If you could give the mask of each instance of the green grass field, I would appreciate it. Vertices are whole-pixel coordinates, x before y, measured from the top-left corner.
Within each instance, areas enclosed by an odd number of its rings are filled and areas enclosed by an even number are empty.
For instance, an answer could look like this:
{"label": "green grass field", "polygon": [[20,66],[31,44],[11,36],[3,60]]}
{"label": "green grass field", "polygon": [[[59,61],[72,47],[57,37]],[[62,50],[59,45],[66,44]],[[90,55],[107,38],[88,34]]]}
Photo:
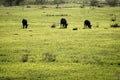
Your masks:
{"label": "green grass field", "polygon": [[[117,22],[120,22],[120,7],[116,7],[92,8],[87,7],[83,8],[61,8],[57,9],[53,7],[49,8],[42,9],[38,6],[32,6],[32,8],[28,8],[21,6],[23,7],[0,7],[0,80],[120,80],[120,28],[110,28],[111,21],[110,20],[113,13],[117,16]],[[65,17],[68,21],[68,25],[69,24],[67,29],[60,29],[59,21],[60,22],[61,17]],[[85,19],[89,19],[93,25],[92,29],[83,29],[83,23]],[[27,18],[29,26],[28,29],[22,29],[21,19]],[[56,24],[56,28],[50,28],[51,24]],[[80,28],[75,31],[71,29],[75,27]],[[99,25],[99,28],[96,28],[96,25]],[[62,15],[68,15],[66,16],[60,16]]]}

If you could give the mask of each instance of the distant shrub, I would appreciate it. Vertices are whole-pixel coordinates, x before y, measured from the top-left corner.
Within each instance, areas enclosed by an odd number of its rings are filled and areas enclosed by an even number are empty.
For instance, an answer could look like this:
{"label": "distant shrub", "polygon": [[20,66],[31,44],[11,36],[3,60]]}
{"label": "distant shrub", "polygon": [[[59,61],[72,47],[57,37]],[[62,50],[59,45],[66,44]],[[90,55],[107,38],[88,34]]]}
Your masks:
{"label": "distant shrub", "polygon": [[70,16],[67,14],[48,14],[45,16]]}
{"label": "distant shrub", "polygon": [[96,23],[95,27],[98,28],[100,27],[99,22],[96,22]]}
{"label": "distant shrub", "polygon": [[82,6],[81,4],[80,8],[84,8],[83,4]]}
{"label": "distant shrub", "polygon": [[62,7],[56,6],[56,10],[57,9]]}
{"label": "distant shrub", "polygon": [[51,62],[55,62],[56,60],[56,55],[49,53],[43,53],[42,57],[42,61]]}
{"label": "distant shrub", "polygon": [[11,12],[7,12],[5,13],[9,15],[10,13]]}
{"label": "distant shrub", "polygon": [[96,6],[99,8],[103,8],[105,6],[101,4],[100,4]]}
{"label": "distant shrub", "polygon": [[21,61],[23,62],[27,62],[28,60],[28,54],[23,54]]}
{"label": "distant shrub", "polygon": [[0,54],[0,62],[10,62],[10,58],[9,60],[8,55],[1,53]]}
{"label": "distant shrub", "polygon": [[74,56],[71,57],[72,61],[72,62],[77,63],[81,62],[80,61],[78,57]]}
{"label": "distant shrub", "polygon": [[118,19],[115,18],[117,18],[115,14],[111,14],[111,16],[112,16],[110,20],[113,22],[114,22]]}
{"label": "distant shrub", "polygon": [[79,29],[75,27],[74,29],[73,27],[73,30],[77,30]]}
{"label": "distant shrub", "polygon": [[6,54],[0,53],[0,56],[8,56]]}
{"label": "distant shrub", "polygon": [[106,1],[108,5],[113,6],[117,6],[119,2],[119,0],[104,0]]}
{"label": "distant shrub", "polygon": [[36,57],[34,56],[29,56],[29,62],[34,62],[32,63],[36,62]]}
{"label": "distant shrub", "polygon": [[109,26],[113,27],[120,27],[119,23],[114,23]]}
{"label": "distant shrub", "polygon": [[97,6],[98,5],[98,1],[96,0],[91,0],[90,3],[91,6]]}
{"label": "distant shrub", "polygon": [[68,14],[60,14],[62,15],[57,15],[60,16],[68,16]]}
{"label": "distant shrub", "polygon": [[117,64],[120,66],[120,63]]}
{"label": "distant shrub", "polygon": [[14,33],[13,35],[20,35],[18,33]]}
{"label": "distant shrub", "polygon": [[47,6],[41,6],[41,9],[48,8]]}
{"label": "distant shrub", "polygon": [[31,6],[27,6],[27,8],[31,8]]}
{"label": "distant shrub", "polygon": [[56,26],[57,25],[53,24],[52,23],[51,28],[55,28]]}

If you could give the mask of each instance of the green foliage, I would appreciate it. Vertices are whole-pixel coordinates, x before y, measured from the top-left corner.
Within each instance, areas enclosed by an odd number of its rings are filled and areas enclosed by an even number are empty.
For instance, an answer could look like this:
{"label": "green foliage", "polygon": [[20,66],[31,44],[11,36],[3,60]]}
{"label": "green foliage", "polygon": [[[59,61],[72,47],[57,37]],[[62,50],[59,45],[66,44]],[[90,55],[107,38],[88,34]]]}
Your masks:
{"label": "green foliage", "polygon": [[90,5],[93,6],[97,6],[98,4],[98,0],[91,0]]}
{"label": "green foliage", "polygon": [[16,0],[5,0],[6,4],[6,5],[11,6],[14,4],[12,3]]}
{"label": "green foliage", "polygon": [[21,2],[25,1],[23,0],[15,0],[15,5],[19,6]]}
{"label": "green foliage", "polygon": [[65,3],[64,0],[54,0],[54,4],[60,4]]}
{"label": "green foliage", "polygon": [[117,5],[119,1],[120,0],[106,0],[107,4],[111,6],[117,6]]}
{"label": "green foliage", "polygon": [[28,54],[24,54],[22,57],[21,61],[23,62],[27,62],[28,60]]}
{"label": "green foliage", "polygon": [[42,57],[43,57],[42,60],[48,62],[52,62],[56,61],[56,56],[54,54],[48,53],[44,53]]}
{"label": "green foliage", "polygon": [[9,6],[15,5],[19,6],[21,2],[25,1],[23,0],[5,0],[4,5]]}
{"label": "green foliage", "polygon": [[48,0],[36,0],[35,3],[38,4],[42,4],[40,5],[46,4],[46,1]]}
{"label": "green foliage", "polygon": [[73,3],[82,4],[84,7],[84,5],[88,5],[88,4],[92,6],[100,6],[100,2],[102,4],[106,4],[107,1],[107,4],[111,6],[115,6],[119,4],[120,2],[119,0],[1,0],[0,3],[1,4],[8,6],[17,5],[17,6],[25,4],[23,5],[27,4],[29,5],[33,4],[31,5],[40,4],[40,5],[47,4],[53,4],[51,5],[55,4],[56,6],[56,3],[59,8],[59,4],[69,3]]}

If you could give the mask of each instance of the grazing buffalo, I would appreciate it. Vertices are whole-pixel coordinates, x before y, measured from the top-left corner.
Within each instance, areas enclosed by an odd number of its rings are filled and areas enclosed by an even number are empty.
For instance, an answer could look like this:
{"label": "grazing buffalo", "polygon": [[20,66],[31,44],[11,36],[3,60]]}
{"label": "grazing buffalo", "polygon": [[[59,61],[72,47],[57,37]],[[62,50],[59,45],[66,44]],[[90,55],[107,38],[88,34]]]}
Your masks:
{"label": "grazing buffalo", "polygon": [[85,20],[84,23],[84,30],[86,26],[91,29],[92,26],[90,21],[89,20]]}
{"label": "grazing buffalo", "polygon": [[23,29],[28,27],[27,20],[25,19],[22,20]]}
{"label": "grazing buffalo", "polygon": [[61,26],[65,28],[67,28],[68,24],[67,25],[67,20],[65,18],[61,18],[60,25]]}

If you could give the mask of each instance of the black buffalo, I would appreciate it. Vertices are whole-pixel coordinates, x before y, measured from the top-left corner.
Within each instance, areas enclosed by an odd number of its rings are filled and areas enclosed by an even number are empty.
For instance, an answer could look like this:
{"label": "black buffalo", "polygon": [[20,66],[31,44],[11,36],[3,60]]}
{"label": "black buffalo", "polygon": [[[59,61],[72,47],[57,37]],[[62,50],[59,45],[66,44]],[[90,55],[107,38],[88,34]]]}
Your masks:
{"label": "black buffalo", "polygon": [[84,23],[84,29],[87,27],[91,29],[92,26],[90,21],[89,20],[85,20]]}
{"label": "black buffalo", "polygon": [[22,20],[23,29],[28,27],[27,20],[25,19]]}
{"label": "black buffalo", "polygon": [[61,26],[65,28],[67,28],[68,24],[67,25],[67,20],[65,18],[61,18],[60,25]]}

